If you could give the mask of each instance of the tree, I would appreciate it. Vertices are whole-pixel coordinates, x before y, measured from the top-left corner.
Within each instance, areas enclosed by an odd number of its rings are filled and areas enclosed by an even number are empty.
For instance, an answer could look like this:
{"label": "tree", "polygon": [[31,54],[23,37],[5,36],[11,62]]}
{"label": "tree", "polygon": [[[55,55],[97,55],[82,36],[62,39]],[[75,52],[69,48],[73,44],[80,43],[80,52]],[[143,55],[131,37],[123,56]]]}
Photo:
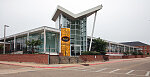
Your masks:
{"label": "tree", "polygon": [[31,47],[32,51],[33,54],[34,52],[35,47],[42,44],[43,43],[39,40],[35,40],[33,39],[31,40],[26,42],[26,45],[30,47]]}
{"label": "tree", "polygon": [[95,39],[93,39],[92,46],[91,50],[93,51],[102,52],[106,51],[106,48],[108,43],[103,40],[99,38]]}

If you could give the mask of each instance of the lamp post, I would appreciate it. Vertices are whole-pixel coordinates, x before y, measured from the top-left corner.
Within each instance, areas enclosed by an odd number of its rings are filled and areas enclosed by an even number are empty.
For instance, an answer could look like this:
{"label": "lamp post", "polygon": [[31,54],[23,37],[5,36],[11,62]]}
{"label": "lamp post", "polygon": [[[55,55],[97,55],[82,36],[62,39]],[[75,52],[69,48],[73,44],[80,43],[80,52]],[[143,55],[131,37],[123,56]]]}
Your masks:
{"label": "lamp post", "polygon": [[10,27],[8,25],[4,25],[4,43],[3,54],[5,54],[5,40],[6,40],[5,36],[6,32],[6,27]]}

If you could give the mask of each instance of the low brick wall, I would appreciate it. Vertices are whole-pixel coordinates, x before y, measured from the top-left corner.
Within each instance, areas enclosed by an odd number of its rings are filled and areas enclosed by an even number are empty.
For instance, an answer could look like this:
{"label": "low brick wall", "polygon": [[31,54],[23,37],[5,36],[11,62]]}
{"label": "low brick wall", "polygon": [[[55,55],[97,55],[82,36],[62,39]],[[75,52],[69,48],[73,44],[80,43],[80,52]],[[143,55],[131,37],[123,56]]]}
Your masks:
{"label": "low brick wall", "polygon": [[109,56],[109,59],[122,59],[122,56]]}
{"label": "low brick wall", "polygon": [[122,60],[123,59],[135,58],[135,56],[134,55],[130,55],[128,56],[122,56]]}
{"label": "low brick wall", "polygon": [[109,60],[109,56],[104,55],[106,56],[100,55],[81,55],[80,58],[84,61],[90,61],[88,62],[93,61],[103,61],[104,59]]}
{"label": "low brick wall", "polygon": [[9,61],[22,62],[33,62],[37,63],[48,64],[48,55],[46,54],[4,54],[6,55],[0,54],[0,61]]}
{"label": "low brick wall", "polygon": [[135,58],[145,58],[147,56],[145,55],[131,55],[127,56],[122,56],[122,59],[126,59]]}
{"label": "low brick wall", "polygon": [[78,57],[74,57],[68,56],[50,56],[50,64],[72,64],[84,62]]}

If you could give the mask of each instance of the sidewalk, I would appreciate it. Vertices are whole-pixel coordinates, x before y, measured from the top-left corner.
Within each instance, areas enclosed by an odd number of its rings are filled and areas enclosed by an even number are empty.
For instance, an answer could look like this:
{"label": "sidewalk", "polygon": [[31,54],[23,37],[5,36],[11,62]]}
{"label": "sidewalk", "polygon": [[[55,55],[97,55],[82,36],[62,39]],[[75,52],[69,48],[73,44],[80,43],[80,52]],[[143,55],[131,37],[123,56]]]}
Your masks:
{"label": "sidewalk", "polygon": [[125,61],[129,61],[143,59],[145,58],[133,58],[131,59],[110,59],[109,61],[103,62],[90,62],[75,64],[49,64],[51,65],[45,64],[40,64],[29,62],[21,62],[23,63],[15,62],[1,61],[0,60],[0,64],[13,65],[27,67],[41,68],[60,68],[73,67],[78,67],[86,65],[84,64],[91,65],[95,65],[102,64],[113,63]]}

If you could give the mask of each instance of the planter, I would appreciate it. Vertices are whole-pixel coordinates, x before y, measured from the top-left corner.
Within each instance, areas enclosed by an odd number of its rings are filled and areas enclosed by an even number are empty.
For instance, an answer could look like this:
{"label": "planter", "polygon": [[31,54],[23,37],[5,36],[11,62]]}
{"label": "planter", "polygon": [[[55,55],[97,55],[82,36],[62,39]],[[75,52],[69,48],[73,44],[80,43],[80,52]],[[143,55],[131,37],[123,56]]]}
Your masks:
{"label": "planter", "polygon": [[142,55],[135,55],[135,58],[142,58]]}
{"label": "planter", "polygon": [[145,58],[147,56],[145,55],[141,55],[141,58]]}
{"label": "planter", "polygon": [[81,55],[80,58],[82,60],[85,62],[86,62],[89,61],[87,62],[96,61],[101,61],[106,60],[104,61],[109,61],[109,55]]}
{"label": "planter", "polygon": [[105,61],[109,61],[109,55],[103,55],[103,60]]}
{"label": "planter", "polygon": [[135,58],[135,55],[130,55],[126,56],[122,56],[123,59],[126,59]]}

